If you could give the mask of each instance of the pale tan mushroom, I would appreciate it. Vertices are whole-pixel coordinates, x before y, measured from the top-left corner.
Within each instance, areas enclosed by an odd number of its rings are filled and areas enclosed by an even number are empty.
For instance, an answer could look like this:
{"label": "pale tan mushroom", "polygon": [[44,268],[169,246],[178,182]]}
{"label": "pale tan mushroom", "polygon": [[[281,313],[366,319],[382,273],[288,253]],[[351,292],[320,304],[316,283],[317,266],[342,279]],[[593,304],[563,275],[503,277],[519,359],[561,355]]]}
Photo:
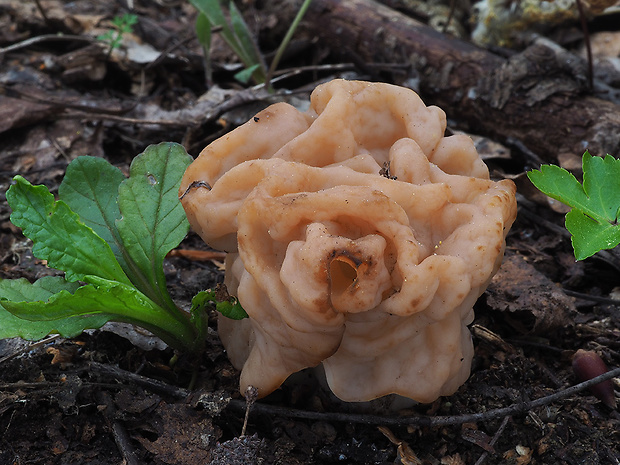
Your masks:
{"label": "pale tan mushroom", "polygon": [[515,188],[511,181],[490,181],[487,169],[477,153],[470,138],[461,135],[444,137],[446,114],[437,107],[426,107],[414,91],[387,84],[336,80],[315,88],[308,113],[302,113],[285,103],[274,104],[243,125],[209,145],[188,169],[181,184],[182,202],[194,230],[210,245],[228,252],[225,281],[231,295],[236,295],[251,318],[240,321],[219,318],[219,334],[234,365],[241,370],[241,390],[252,384],[262,397],[277,389],[289,375],[304,368],[323,364],[330,389],[344,401],[367,401],[393,392],[424,403],[454,392],[469,376],[473,348],[468,325],[473,320],[473,305],[501,264],[506,235],[516,215]]}

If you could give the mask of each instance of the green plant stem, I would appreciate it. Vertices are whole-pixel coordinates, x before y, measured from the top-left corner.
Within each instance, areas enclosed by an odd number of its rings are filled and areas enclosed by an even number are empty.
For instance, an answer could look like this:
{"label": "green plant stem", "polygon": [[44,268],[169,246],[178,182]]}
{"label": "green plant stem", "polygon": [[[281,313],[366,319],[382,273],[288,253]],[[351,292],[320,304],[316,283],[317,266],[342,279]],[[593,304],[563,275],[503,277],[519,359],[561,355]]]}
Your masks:
{"label": "green plant stem", "polygon": [[168,313],[158,313],[153,312],[151,321],[147,321],[139,319],[129,318],[124,319],[120,318],[114,321],[123,321],[146,329],[151,332],[172,347],[182,351],[195,352],[200,345],[197,340],[198,335],[196,329],[188,319],[176,318]]}
{"label": "green plant stem", "polygon": [[304,0],[304,1],[296,16],[291,24],[274,57],[269,68],[265,81],[265,85],[267,89],[271,90],[271,80],[281,58],[293,35],[306,12],[309,7],[312,0]]}

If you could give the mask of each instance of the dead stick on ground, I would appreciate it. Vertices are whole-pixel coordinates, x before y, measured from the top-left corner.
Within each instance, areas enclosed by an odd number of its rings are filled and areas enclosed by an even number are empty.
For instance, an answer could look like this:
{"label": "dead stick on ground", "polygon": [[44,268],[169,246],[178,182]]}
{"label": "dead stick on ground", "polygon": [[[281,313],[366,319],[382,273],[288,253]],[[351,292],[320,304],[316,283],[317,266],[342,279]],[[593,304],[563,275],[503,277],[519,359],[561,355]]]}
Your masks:
{"label": "dead stick on ground", "polygon": [[108,393],[100,391],[97,396],[98,403],[105,407],[102,411],[107,422],[112,431],[114,439],[126,465],[139,465],[135,452],[126,429],[120,421],[115,418],[116,409],[113,402]]}
{"label": "dead stick on ground", "polygon": [[[506,416],[498,429],[489,443],[489,446],[493,447],[496,444],[508,423],[511,418],[510,416]],[[484,451],[474,465],[482,465],[488,457],[489,453],[488,451]]]}
{"label": "dead stick on ground", "polygon": [[[325,421],[341,421],[361,424],[384,425],[412,425],[433,427],[458,425],[469,422],[486,421],[525,413],[534,408],[544,406],[575,394],[603,381],[620,376],[620,368],[616,368],[590,380],[559,390],[552,394],[532,401],[516,403],[504,408],[494,409],[484,412],[450,416],[427,416],[393,417],[374,415],[351,414],[332,412],[321,412],[305,411],[258,403],[254,403],[253,408],[255,412],[267,415],[279,415],[294,418]],[[90,361],[85,370],[105,374],[136,383],[157,392],[162,392],[177,398],[184,398],[190,395],[191,391],[169,385],[160,381],[144,377],[115,367]],[[241,400],[232,399],[228,405],[236,410],[245,412],[247,403]]]}
{"label": "dead stick on ground", "polygon": [[253,386],[248,386],[245,392],[246,406],[244,421],[242,429],[241,436],[242,437],[246,435],[247,426],[249,419],[249,414],[252,407],[258,398],[258,389]]}

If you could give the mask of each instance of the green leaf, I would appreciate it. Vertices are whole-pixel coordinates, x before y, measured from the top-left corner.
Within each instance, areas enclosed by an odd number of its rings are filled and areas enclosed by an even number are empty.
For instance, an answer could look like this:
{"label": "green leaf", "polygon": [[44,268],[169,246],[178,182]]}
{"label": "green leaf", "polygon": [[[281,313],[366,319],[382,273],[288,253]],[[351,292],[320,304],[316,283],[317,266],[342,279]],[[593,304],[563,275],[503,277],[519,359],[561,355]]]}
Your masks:
{"label": "green leaf", "polygon": [[55,294],[62,291],[73,293],[80,285],[76,282],[71,283],[59,277],[44,277],[32,284],[24,278],[11,280],[0,280],[0,339],[15,337],[19,337],[30,340],[38,340],[49,334],[56,333],[68,338],[78,335],[85,329],[93,329],[101,327],[107,320],[98,315],[86,317],[79,316],[60,320],[32,321],[22,319],[9,312],[4,306],[6,300],[18,302],[45,301]]}
{"label": "green leaf", "polygon": [[608,155],[604,158],[591,156],[586,150],[582,158],[583,174],[583,185],[569,172],[557,166],[551,165],[543,165],[540,170],[534,170],[527,173],[529,178],[536,187],[547,195],[573,208],[566,216],[566,227],[572,235],[572,242],[576,258],[580,261],[603,249],[613,248],[620,243],[620,234],[617,223],[620,206],[620,161]]}
{"label": "green leaf", "polygon": [[261,60],[256,43],[253,35],[250,31],[240,12],[232,0],[230,2],[229,9],[233,33],[239,46],[243,53],[240,57],[248,69],[253,68],[253,73],[257,83],[265,82],[265,71],[261,65]]}
{"label": "green leaf", "polygon": [[611,249],[620,244],[620,228],[616,225],[612,225],[608,223],[600,223],[587,216],[582,212],[574,208],[566,215],[565,222],[567,230],[572,234],[571,240],[574,250],[576,260],[582,260],[591,256],[603,249]]}
{"label": "green leaf", "polygon": [[200,12],[196,19],[195,27],[197,38],[205,52],[205,53],[209,53],[211,43],[212,29],[212,24],[204,13]]}
{"label": "green leaf", "polygon": [[109,30],[104,33],[97,36],[97,40],[104,42],[109,43],[113,41],[115,35],[114,31]]}
{"label": "green leaf", "polygon": [[118,202],[122,217],[116,224],[130,262],[140,271],[133,275],[142,277],[140,282],[134,282],[137,288],[159,305],[174,312],[178,312],[167,291],[163,267],[163,261],[167,253],[174,248],[183,240],[189,229],[189,223],[178,198],[178,191],[182,176],[192,160],[181,145],[173,143],[163,143],[150,146],[133,160],[130,169],[130,178],[122,182],[119,188]]}
{"label": "green leaf", "polygon": [[234,76],[235,79],[244,84],[247,84],[256,70],[260,68],[258,64],[256,64],[237,73]]}
{"label": "green leaf", "polygon": [[188,341],[194,341],[196,336],[186,314],[180,311],[174,316],[157,305],[132,286],[88,275],[85,279],[91,283],[80,287],[72,293],[64,289],[50,296],[47,300],[25,301],[1,301],[3,307],[18,317],[33,322],[63,323],[71,326],[70,334],[78,334],[84,329],[92,327],[91,321],[96,321],[99,326],[108,321],[121,321],[135,324],[151,331],[170,345],[177,348],[188,347]]}
{"label": "green leaf", "polygon": [[616,222],[618,218],[618,214],[620,207],[620,161],[609,155],[602,157],[594,157],[585,151],[582,161],[584,174],[583,181],[583,188],[590,200],[589,205],[592,211],[596,213],[609,222]]}
{"label": "green leaf", "polygon": [[229,29],[228,23],[226,19],[219,0],[190,0],[190,2],[197,10],[205,15],[213,26],[219,26],[223,28],[223,30]]}
{"label": "green leaf", "polygon": [[67,280],[72,281],[83,280],[85,275],[94,275],[121,282],[130,283],[115,257],[109,245],[90,228],[80,221],[79,216],[71,210],[65,202],[55,201],[53,196],[44,185],[34,186],[20,176],[15,176],[14,183],[6,193],[7,201],[12,209],[11,220],[14,225],[22,228],[24,235],[33,241],[33,254],[38,258],[47,260],[49,266],[65,271]]}
{"label": "green leaf", "polygon": [[119,186],[126,178],[121,171],[102,158],[87,156],[81,156],[72,161],[68,166],[62,182],[59,187],[59,199],[65,202],[79,216],[81,220],[110,245],[115,256],[123,268],[127,272],[122,251],[122,243],[115,223],[121,216],[117,201]]}
{"label": "green leaf", "polygon": [[208,327],[208,315],[207,311],[210,304],[207,293],[205,291],[201,291],[192,298],[190,313],[190,318],[193,325],[198,330],[198,339],[204,343],[206,338]]}
{"label": "green leaf", "polygon": [[230,300],[216,303],[216,310],[226,317],[235,320],[239,320],[244,319],[250,317],[243,308],[236,298],[232,297]]}
{"label": "green leaf", "polygon": [[197,307],[203,307],[211,304],[215,304],[216,310],[226,317],[235,320],[239,320],[250,317],[249,316],[235,297],[231,296],[225,291],[224,292],[216,290],[201,291],[192,299],[192,309],[195,302]]}
{"label": "green leaf", "polygon": [[232,27],[226,19],[221,4],[219,0],[190,0],[190,2],[198,11],[206,16],[213,27],[217,26],[222,28],[219,33],[226,42],[247,68],[258,64],[259,68],[255,72],[255,76],[260,79],[261,75],[263,83],[266,73],[262,66],[261,61],[255,41],[247,26],[236,7],[231,2],[230,12]]}

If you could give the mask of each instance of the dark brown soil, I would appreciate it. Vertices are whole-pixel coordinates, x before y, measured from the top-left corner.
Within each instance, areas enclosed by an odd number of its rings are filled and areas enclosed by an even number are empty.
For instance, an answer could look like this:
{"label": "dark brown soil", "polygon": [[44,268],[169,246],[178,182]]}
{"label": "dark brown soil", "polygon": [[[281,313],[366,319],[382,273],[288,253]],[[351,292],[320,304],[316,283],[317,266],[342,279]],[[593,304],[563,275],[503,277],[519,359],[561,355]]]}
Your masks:
{"label": "dark brown soil", "polygon": [[[313,383],[284,387],[252,407],[244,436],[245,401],[238,391],[238,372],[231,366],[217,337],[217,314],[211,314],[207,349],[199,361],[165,348],[146,350],[135,344],[150,342],[147,335],[135,336],[136,343],[109,331],[92,331],[73,340],[50,339],[39,344],[17,340],[0,340],[0,465],[9,464],[360,464],[620,464],[620,414],[584,390],[539,407],[528,408],[526,404],[578,383],[571,369],[571,357],[577,349],[595,350],[611,368],[620,365],[620,306],[613,293],[619,281],[620,259],[611,251],[577,263],[563,225],[563,211],[554,211],[523,177],[524,170],[532,168],[530,157],[514,149],[481,149],[494,175],[514,178],[519,188],[519,216],[508,238],[505,265],[476,305],[476,319],[472,327],[476,351],[471,378],[455,395],[396,414],[381,412],[385,420],[336,403]],[[186,2],[133,2],[139,21],[135,39],[169,54],[163,60],[116,58],[92,48],[93,27],[126,12],[121,2],[81,2],[0,0],[0,48],[62,32],[64,39],[45,38],[0,53],[0,278],[38,278],[55,272],[32,256],[31,245],[11,223],[4,195],[14,174],[21,174],[34,184],[45,183],[54,193],[69,162],[78,155],[100,155],[126,171],[132,158],[152,142],[177,141],[195,156],[207,143],[252,116],[265,100],[245,105],[228,65],[234,58],[217,36],[214,40],[214,82],[237,97],[235,111],[229,99],[206,116],[173,113],[196,103],[206,89],[201,49],[193,36],[194,9]],[[174,257],[166,261],[166,273],[173,298],[186,307],[194,294],[223,280],[220,264]],[[253,28],[260,29],[264,51],[272,50],[283,32],[277,24],[278,11],[262,11],[260,2],[241,2]],[[281,67],[338,63],[328,47],[302,34],[295,46],[302,51]],[[306,97],[319,78],[341,77],[340,70],[303,73],[281,84]],[[181,246],[187,249],[207,249],[192,233]],[[392,75],[386,71],[383,80],[402,83],[402,72]],[[495,410],[516,404],[524,405],[509,415]],[[352,67],[347,77],[369,78]],[[197,371],[196,389],[187,390],[193,373]],[[489,412],[483,420],[467,415]]]}

